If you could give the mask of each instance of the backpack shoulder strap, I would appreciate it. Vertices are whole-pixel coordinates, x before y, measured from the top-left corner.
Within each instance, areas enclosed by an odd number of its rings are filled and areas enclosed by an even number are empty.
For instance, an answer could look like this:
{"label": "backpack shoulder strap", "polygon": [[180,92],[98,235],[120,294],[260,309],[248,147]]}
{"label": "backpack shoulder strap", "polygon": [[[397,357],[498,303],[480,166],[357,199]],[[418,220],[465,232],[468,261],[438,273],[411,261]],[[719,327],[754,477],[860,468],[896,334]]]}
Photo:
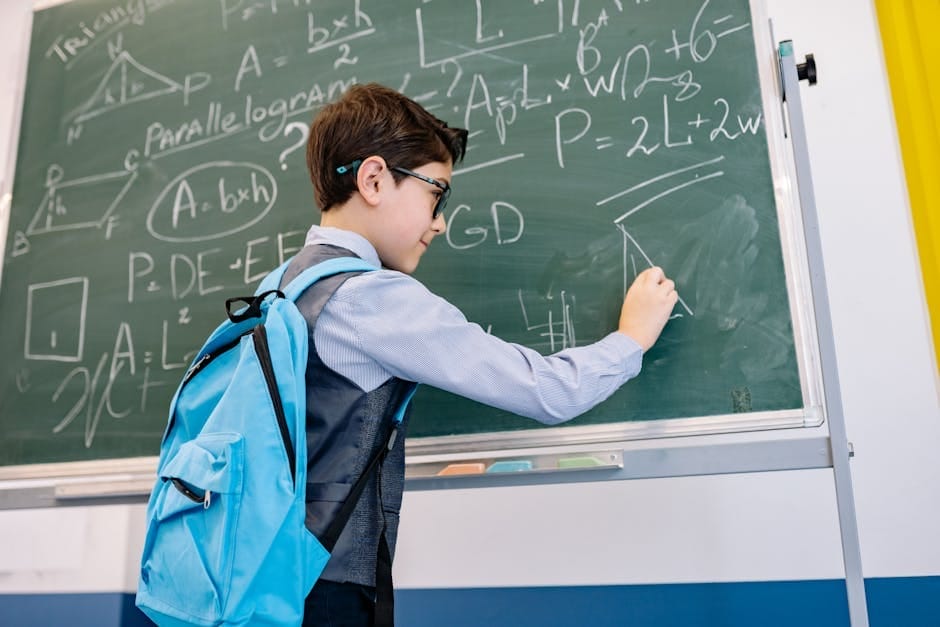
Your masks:
{"label": "backpack shoulder strap", "polygon": [[255,292],[256,296],[269,291],[278,289],[282,278],[293,258],[291,257],[274,270],[267,275],[258,286]]}
{"label": "backpack shoulder strap", "polygon": [[346,500],[338,511],[333,521],[326,531],[321,541],[326,548],[331,551],[338,539],[360,498],[369,479],[375,474],[388,452],[392,450],[397,440],[402,419],[418,386],[413,383],[405,394],[388,430],[385,445],[381,447],[373,454],[362,473],[353,486]]}
{"label": "backpack shoulder strap", "polygon": [[[413,384],[405,395],[398,409],[393,417],[393,421],[396,426],[401,424],[405,413],[409,404],[418,388],[418,384]],[[389,443],[388,450],[392,448],[394,441]]]}
{"label": "backpack shoulder strap", "polygon": [[283,290],[286,298],[293,301],[297,300],[300,296],[310,285],[323,278],[337,274],[348,272],[360,272],[378,270],[375,266],[359,258],[351,257],[338,257],[323,261],[303,271],[288,284]]}
{"label": "backpack shoulder strap", "polygon": [[[338,257],[323,261],[303,271],[286,286],[283,291],[285,298],[294,301],[311,285],[322,278],[345,272],[354,272],[369,271],[379,269],[363,260],[353,257]],[[291,258],[266,276],[259,285],[255,293],[257,295],[279,288],[282,279],[292,260]]]}

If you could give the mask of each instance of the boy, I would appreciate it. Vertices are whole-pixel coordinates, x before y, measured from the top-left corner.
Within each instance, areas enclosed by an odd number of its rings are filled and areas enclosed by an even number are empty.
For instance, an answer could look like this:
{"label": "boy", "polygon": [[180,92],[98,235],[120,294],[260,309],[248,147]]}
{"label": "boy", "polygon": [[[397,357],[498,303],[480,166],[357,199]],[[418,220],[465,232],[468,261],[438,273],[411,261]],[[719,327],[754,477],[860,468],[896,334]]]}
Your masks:
{"label": "boy", "polygon": [[[624,299],[618,330],[592,345],[570,349],[545,357],[533,350],[497,339],[470,322],[452,305],[431,293],[411,276],[432,240],[446,229],[442,211],[449,195],[453,165],[463,159],[468,131],[450,127],[401,94],[376,84],[351,87],[340,100],[324,108],[313,121],[306,156],[321,216],[283,279],[284,285],[306,268],[329,257],[356,255],[383,269],[377,271],[333,276],[310,287],[297,302],[310,327],[310,354],[307,370],[309,474],[320,482],[307,484],[307,527],[319,536],[373,452],[385,444],[386,424],[416,382],[428,384],[549,424],[564,422],[600,403],[640,370],[642,354],[655,343],[678,298],[673,284],[658,267],[641,272]],[[322,575],[306,601],[304,625],[364,625],[391,620],[391,555],[394,550],[404,478],[404,438],[401,432],[374,480],[370,480]]]}

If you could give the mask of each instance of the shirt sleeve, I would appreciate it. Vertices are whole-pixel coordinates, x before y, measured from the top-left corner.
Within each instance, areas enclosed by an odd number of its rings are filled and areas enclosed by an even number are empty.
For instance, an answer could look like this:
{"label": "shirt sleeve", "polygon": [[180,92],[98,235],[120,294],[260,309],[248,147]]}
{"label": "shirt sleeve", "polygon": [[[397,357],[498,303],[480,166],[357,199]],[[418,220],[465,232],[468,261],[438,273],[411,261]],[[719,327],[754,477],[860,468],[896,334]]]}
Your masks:
{"label": "shirt sleeve", "polygon": [[556,424],[571,419],[604,400],[641,370],[642,348],[628,336],[615,332],[592,344],[569,349],[545,356],[530,348],[501,340],[485,332],[479,325],[469,322],[455,306],[435,295],[411,276],[383,269],[348,279],[325,306],[315,328],[315,341],[319,355],[327,365],[365,389],[373,389],[392,376],[429,385],[548,424]]}

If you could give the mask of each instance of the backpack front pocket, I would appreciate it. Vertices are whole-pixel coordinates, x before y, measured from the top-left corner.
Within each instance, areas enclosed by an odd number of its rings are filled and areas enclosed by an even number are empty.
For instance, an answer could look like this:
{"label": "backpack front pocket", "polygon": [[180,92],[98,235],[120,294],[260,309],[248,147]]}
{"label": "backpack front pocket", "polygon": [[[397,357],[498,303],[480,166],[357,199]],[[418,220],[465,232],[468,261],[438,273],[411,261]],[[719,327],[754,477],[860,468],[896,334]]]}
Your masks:
{"label": "backpack front pocket", "polygon": [[[182,446],[160,471],[162,482],[154,502],[154,514],[146,544],[141,579],[146,588],[160,591],[160,602],[180,618],[213,624],[222,613],[230,586],[237,525],[242,503],[245,456],[242,435],[234,433],[202,434]],[[204,591],[201,597],[192,596],[195,590]]]}

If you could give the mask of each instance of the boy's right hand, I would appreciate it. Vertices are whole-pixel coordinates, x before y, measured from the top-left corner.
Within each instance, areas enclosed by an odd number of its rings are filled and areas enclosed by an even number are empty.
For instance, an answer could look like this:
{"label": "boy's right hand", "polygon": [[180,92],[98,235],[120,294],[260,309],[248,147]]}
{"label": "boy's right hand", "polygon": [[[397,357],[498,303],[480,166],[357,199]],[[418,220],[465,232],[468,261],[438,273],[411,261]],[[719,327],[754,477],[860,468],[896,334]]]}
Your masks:
{"label": "boy's right hand", "polygon": [[639,344],[645,353],[656,342],[670,315],[678,299],[674,282],[666,277],[662,269],[658,267],[651,267],[639,274],[625,295],[620,317],[618,331],[627,335]]}

